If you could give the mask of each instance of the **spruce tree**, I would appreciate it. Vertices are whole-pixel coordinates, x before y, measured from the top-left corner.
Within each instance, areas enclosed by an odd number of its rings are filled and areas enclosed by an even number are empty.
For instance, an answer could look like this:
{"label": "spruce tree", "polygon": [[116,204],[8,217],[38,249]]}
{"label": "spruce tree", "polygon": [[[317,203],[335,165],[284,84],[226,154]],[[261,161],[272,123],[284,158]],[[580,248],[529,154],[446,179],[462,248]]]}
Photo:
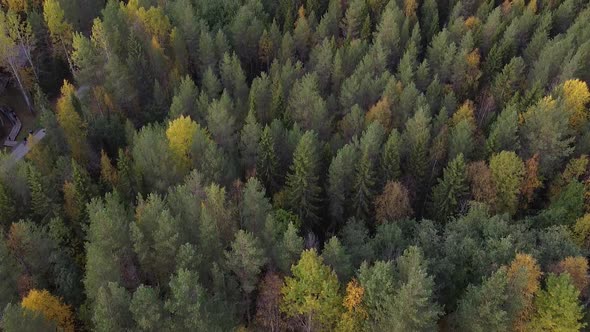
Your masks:
{"label": "spruce tree", "polygon": [[317,134],[312,131],[307,131],[301,138],[297,146],[293,155],[293,162],[290,168],[290,172],[287,176],[286,190],[289,208],[306,223],[317,223],[320,219],[321,187],[319,186],[320,156],[319,152],[320,144],[317,138]]}
{"label": "spruce tree", "polygon": [[445,222],[450,217],[456,214],[461,207],[463,200],[468,192],[468,188],[464,158],[462,154],[459,154],[456,158],[451,161],[444,170],[442,179],[439,179],[438,183],[433,190],[433,201],[432,214],[436,216],[437,220]]}
{"label": "spruce tree", "polygon": [[274,193],[278,186],[278,158],[275,149],[275,141],[270,127],[266,125],[262,132],[258,146],[256,165],[256,171],[257,177],[261,179],[265,187],[270,193]]}

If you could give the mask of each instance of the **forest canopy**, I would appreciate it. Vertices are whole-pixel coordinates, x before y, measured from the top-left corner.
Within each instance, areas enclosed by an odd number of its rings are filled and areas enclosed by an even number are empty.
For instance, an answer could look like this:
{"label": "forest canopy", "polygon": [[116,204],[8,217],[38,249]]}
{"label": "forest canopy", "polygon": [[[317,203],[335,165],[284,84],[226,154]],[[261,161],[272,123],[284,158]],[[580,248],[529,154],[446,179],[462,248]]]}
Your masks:
{"label": "forest canopy", "polygon": [[24,159],[8,164],[9,153],[2,154],[0,173],[0,329],[4,331],[474,331],[580,331],[590,326],[588,257],[590,241],[590,2],[585,0],[35,0],[0,0],[0,77],[8,80],[46,135],[26,142],[30,150]]}

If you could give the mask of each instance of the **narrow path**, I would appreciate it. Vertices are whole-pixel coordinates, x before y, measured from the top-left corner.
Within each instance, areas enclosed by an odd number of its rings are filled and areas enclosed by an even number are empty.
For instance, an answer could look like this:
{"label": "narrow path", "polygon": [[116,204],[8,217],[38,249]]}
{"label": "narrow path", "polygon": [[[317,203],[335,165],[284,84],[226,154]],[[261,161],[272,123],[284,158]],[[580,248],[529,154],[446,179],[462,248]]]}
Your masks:
{"label": "narrow path", "polygon": [[[32,146],[25,141],[17,145],[13,150],[3,166],[7,169],[11,168],[19,161],[24,158],[29,151]],[[35,141],[38,142],[44,138],[46,134],[45,129],[41,129],[34,133],[33,136]]]}
{"label": "narrow path", "polygon": [[4,106],[0,106],[0,111],[13,125],[13,126],[9,134],[4,143],[5,146],[13,147],[17,145],[16,137],[17,137],[22,127],[22,124],[20,120],[17,116],[15,112],[8,107]]}

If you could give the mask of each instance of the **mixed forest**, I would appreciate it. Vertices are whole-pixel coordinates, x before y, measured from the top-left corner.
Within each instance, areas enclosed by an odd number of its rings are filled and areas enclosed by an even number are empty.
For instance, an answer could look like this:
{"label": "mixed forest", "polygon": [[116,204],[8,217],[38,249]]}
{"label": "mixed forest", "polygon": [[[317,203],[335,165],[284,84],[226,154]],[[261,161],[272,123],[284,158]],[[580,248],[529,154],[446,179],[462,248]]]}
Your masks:
{"label": "mixed forest", "polygon": [[8,78],[47,135],[41,140],[27,139],[31,150],[22,161],[0,169],[0,331],[464,331],[579,331],[589,327],[590,281],[587,258],[590,243],[590,0],[571,0],[0,0],[0,75]]}

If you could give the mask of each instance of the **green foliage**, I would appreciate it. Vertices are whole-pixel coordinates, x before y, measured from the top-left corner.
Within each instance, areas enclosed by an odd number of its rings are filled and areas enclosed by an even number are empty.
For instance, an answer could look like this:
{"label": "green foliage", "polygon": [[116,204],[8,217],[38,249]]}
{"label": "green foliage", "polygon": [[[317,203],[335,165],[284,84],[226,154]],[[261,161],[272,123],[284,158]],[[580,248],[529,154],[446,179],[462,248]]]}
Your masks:
{"label": "green foliage", "polygon": [[[570,256],[583,258],[590,246],[589,118],[590,46],[590,10],[585,1],[285,0],[74,1],[70,0],[0,0],[0,68],[9,81],[0,106],[13,109],[23,124],[19,138],[42,127],[46,133],[0,155],[0,295],[2,318],[2,330],[47,330],[47,321],[14,305],[33,289],[62,299],[76,315],[75,330],[124,331],[226,331],[241,330],[432,331],[577,330],[581,328],[578,297],[570,291],[569,282],[582,289],[587,281],[582,260],[572,269]],[[546,275],[569,271],[575,283]],[[3,128],[9,130],[14,119],[5,111]]]}
{"label": "green foliage", "polygon": [[47,319],[41,314],[37,312],[22,308],[20,305],[8,304],[3,310],[3,317],[1,325],[4,331],[10,332],[25,331],[33,331],[46,332],[55,331],[56,329],[55,323]]}
{"label": "green foliage", "polygon": [[433,190],[433,207],[432,213],[441,221],[445,221],[450,217],[455,216],[460,209],[461,211],[468,188],[467,183],[465,164],[462,154],[459,154],[456,158],[451,161],[444,170],[443,176]]}
{"label": "green foliage", "polygon": [[539,330],[578,331],[586,325],[580,321],[583,319],[583,306],[578,302],[579,292],[571,283],[571,277],[567,274],[563,274],[557,276],[550,274],[547,279],[546,290],[541,290],[535,299],[535,307],[536,311],[530,324],[532,329]]}
{"label": "green foliage", "polygon": [[314,249],[303,251],[301,258],[297,264],[293,265],[291,269],[293,276],[285,278],[285,284],[281,291],[283,298],[281,305],[281,311],[285,313],[288,317],[300,317],[302,328],[306,329],[310,329],[314,326],[324,329],[332,329],[335,325],[339,317],[341,298],[338,292],[339,284],[336,275],[328,266],[324,265],[321,257],[319,257]]}
{"label": "green foliage", "polygon": [[496,207],[499,212],[506,212],[512,214],[516,212],[518,200],[518,194],[524,174],[524,164],[520,158],[513,152],[507,151],[503,151],[498,154],[491,157],[490,162],[490,169],[492,174],[492,178],[496,188]]}
{"label": "green foliage", "polygon": [[318,149],[319,145],[316,132],[311,131],[307,131],[301,138],[293,155],[293,162],[288,173],[286,187],[289,207],[293,211],[306,223],[316,223],[319,219],[319,208],[321,188],[319,185],[319,169],[320,157]]}

